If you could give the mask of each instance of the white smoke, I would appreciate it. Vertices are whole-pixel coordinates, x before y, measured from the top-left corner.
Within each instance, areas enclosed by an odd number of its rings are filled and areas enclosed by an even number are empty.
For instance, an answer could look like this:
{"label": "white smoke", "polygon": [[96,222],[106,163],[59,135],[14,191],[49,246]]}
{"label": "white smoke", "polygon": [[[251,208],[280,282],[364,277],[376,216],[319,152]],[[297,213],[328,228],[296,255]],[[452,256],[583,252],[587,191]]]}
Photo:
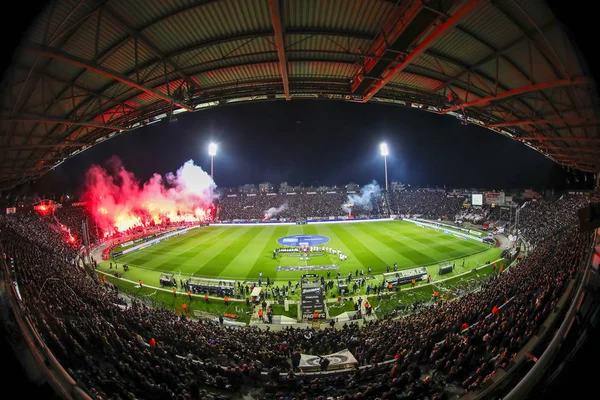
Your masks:
{"label": "white smoke", "polygon": [[264,219],[268,219],[288,209],[288,204],[286,201],[285,203],[278,207],[272,207],[265,211],[264,218]]}
{"label": "white smoke", "polygon": [[342,205],[342,209],[347,213],[351,213],[352,210],[350,206],[351,205],[355,207],[358,206],[367,211],[371,211],[373,207],[372,200],[373,196],[377,197],[381,197],[381,189],[377,183],[374,181],[369,184],[362,187],[359,194],[352,194],[348,196],[346,203]]}

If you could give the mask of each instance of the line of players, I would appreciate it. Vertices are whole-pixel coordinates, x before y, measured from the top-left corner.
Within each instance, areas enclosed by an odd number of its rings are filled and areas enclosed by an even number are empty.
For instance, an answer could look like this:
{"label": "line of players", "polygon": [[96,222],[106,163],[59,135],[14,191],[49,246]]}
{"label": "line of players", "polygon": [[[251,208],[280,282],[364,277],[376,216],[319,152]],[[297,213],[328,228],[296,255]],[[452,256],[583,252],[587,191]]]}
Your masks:
{"label": "line of players", "polygon": [[[304,253],[317,253],[321,252],[339,256],[340,261],[345,261],[348,257],[340,250],[329,247],[319,246],[309,246],[303,245],[299,247],[299,252]],[[275,249],[273,252],[273,259],[276,259],[276,255],[277,253]]]}

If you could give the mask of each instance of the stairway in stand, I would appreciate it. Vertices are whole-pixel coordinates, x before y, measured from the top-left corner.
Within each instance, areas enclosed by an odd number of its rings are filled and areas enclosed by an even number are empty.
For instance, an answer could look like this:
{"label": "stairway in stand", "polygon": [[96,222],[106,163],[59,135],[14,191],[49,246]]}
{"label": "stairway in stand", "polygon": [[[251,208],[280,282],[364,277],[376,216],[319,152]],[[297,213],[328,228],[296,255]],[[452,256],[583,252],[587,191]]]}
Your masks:
{"label": "stairway in stand", "polygon": [[389,216],[392,214],[391,211],[388,193],[385,191],[383,191],[383,205],[387,216]]}

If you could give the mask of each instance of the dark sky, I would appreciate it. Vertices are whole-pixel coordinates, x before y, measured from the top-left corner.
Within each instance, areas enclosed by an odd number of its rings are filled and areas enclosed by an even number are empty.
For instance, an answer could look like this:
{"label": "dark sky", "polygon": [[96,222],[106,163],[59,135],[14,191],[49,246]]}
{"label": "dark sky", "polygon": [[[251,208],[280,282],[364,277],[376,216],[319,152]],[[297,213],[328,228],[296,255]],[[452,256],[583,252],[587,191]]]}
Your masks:
{"label": "dark sky", "polygon": [[[127,167],[143,182],[155,172],[163,174],[174,171],[190,158],[207,170],[211,167],[206,147],[212,139],[220,144],[215,163],[215,179],[218,186],[227,187],[250,183],[287,181],[291,184],[342,184],[352,182],[363,184],[374,179],[384,184],[383,162],[378,146],[381,141],[387,141],[391,153],[388,159],[389,181],[398,180],[417,186],[480,187],[494,189],[525,187],[562,189],[569,182],[571,187],[576,184],[573,175],[525,146],[477,126],[464,126],[455,118],[394,106],[337,102],[293,100],[289,102],[272,102],[236,105],[188,114],[179,114],[177,122],[164,121],[127,133],[103,143],[64,163],[33,184],[32,189],[40,193],[65,192],[76,193],[81,186],[84,172],[92,163],[101,163],[114,155],[119,156]],[[595,49],[593,43],[587,43],[586,26],[593,26],[591,13],[581,15],[579,21],[571,18],[572,12],[566,2],[551,2],[558,16],[572,32],[589,62],[592,71],[597,71],[597,61],[592,60]],[[579,186],[591,184],[591,174],[586,184],[579,173]]]}
{"label": "dark sky", "polygon": [[45,178],[56,184],[73,184],[81,180],[82,174],[92,163],[102,162],[113,155],[120,157],[127,168],[144,182],[154,172],[164,173],[175,170],[190,158],[208,171],[211,166],[206,147],[212,139],[220,145],[215,160],[215,180],[218,185],[227,187],[247,183],[258,183],[265,180],[275,183],[287,180],[291,184],[330,184],[354,182],[362,184],[374,179],[384,182],[384,164],[379,152],[379,142],[386,141],[391,150],[388,159],[388,181],[399,180],[413,185],[519,187],[531,185],[550,173],[553,163],[532,150],[492,132],[475,126],[465,126],[452,117],[435,115],[416,110],[390,106],[307,100],[299,101],[245,104],[180,115],[177,122],[163,121],[122,135],[105,142],[62,164]]}

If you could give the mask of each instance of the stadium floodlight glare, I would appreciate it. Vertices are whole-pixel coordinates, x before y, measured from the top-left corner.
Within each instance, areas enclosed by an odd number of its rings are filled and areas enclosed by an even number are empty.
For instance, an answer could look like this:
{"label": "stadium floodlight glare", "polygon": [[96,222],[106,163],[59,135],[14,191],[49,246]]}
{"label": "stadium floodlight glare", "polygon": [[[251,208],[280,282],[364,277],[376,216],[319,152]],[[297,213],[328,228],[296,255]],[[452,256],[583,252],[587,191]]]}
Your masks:
{"label": "stadium floodlight glare", "polygon": [[380,150],[381,154],[384,158],[385,179],[385,187],[386,193],[388,190],[388,186],[387,165],[387,157],[389,154],[389,150],[386,142],[380,144]]}
{"label": "stadium floodlight glare", "polygon": [[210,143],[208,148],[210,157],[211,157],[211,177],[214,181],[214,156],[216,155],[217,147],[216,143]]}
{"label": "stadium floodlight glare", "polygon": [[387,144],[388,143],[381,143],[380,146],[381,155],[385,157],[389,155],[389,150]]}
{"label": "stadium floodlight glare", "polygon": [[216,155],[217,147],[218,146],[214,143],[210,143],[209,146],[209,155],[212,157]]}

